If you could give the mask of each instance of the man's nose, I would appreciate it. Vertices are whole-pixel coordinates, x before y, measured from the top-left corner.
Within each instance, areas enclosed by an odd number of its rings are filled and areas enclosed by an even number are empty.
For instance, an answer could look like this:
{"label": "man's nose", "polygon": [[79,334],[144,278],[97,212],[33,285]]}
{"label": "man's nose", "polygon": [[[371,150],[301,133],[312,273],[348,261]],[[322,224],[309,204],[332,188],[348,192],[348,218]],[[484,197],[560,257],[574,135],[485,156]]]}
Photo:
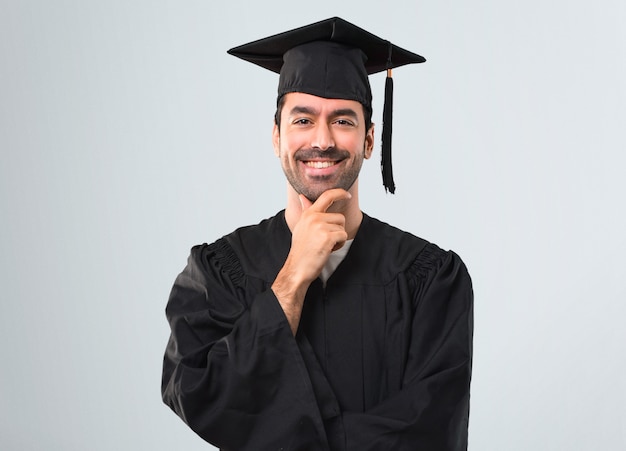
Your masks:
{"label": "man's nose", "polygon": [[331,129],[329,125],[325,123],[321,123],[316,126],[311,144],[312,148],[323,150],[327,150],[334,147],[335,145]]}

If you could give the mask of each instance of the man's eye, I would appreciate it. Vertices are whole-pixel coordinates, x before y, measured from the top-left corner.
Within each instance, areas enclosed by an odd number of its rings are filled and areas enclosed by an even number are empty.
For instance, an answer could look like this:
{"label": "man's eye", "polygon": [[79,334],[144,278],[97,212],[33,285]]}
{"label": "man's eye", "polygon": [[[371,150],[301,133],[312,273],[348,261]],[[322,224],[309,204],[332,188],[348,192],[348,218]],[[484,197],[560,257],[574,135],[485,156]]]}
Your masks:
{"label": "man's eye", "polygon": [[299,118],[294,121],[293,124],[298,125],[307,125],[311,123],[311,122],[309,119],[305,118]]}
{"label": "man's eye", "polygon": [[337,119],[335,122],[335,124],[343,126],[353,126],[354,124],[353,122],[345,119]]}

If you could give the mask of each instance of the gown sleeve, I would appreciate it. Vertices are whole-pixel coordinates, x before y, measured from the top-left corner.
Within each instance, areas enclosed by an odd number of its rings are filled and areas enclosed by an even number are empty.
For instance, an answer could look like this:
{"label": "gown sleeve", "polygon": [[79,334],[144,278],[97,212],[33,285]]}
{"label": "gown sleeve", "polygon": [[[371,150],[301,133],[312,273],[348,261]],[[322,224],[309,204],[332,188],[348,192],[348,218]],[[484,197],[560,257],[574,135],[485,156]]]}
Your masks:
{"label": "gown sleeve", "polygon": [[453,252],[445,252],[431,244],[413,265],[415,288],[410,336],[408,340],[408,355],[401,389],[374,407],[364,412],[343,412],[342,420],[347,450],[353,451],[380,450],[384,449],[422,451],[459,451],[467,449],[467,441],[472,353],[473,319],[473,295],[470,277],[461,259]]}
{"label": "gown sleeve", "polygon": [[246,281],[236,256],[224,239],[213,244],[193,247],[186,267],[175,281],[166,310],[171,332],[164,359],[162,386],[162,395],[165,403],[202,438],[223,450],[258,450],[262,449],[319,450],[329,449],[324,428],[306,369],[286,318],[271,289],[265,286],[260,289],[261,281],[249,294],[247,285],[255,283]]}

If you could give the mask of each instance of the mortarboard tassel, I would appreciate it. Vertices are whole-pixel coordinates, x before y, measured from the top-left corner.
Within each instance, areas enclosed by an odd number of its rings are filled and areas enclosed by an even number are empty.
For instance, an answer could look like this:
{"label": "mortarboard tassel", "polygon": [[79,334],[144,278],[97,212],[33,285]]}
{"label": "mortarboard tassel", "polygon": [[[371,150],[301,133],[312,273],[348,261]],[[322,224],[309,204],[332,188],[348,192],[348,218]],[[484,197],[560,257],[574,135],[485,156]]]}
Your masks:
{"label": "mortarboard tassel", "polygon": [[383,179],[383,184],[386,190],[394,195],[395,189],[395,184],[393,179],[392,164],[391,142],[392,134],[393,87],[392,70],[388,68],[385,86],[385,95],[383,111],[383,121],[381,142],[382,148],[381,167]]}

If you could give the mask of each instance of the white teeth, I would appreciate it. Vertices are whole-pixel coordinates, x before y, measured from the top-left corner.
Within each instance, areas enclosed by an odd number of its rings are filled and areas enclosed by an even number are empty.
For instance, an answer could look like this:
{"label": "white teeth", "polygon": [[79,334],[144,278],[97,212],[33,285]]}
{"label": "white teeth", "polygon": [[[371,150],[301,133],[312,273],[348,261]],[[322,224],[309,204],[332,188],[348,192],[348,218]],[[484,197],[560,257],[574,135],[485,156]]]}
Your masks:
{"label": "white teeth", "polygon": [[333,161],[308,161],[304,163],[309,167],[315,168],[318,169],[327,168],[332,166],[336,163]]}

